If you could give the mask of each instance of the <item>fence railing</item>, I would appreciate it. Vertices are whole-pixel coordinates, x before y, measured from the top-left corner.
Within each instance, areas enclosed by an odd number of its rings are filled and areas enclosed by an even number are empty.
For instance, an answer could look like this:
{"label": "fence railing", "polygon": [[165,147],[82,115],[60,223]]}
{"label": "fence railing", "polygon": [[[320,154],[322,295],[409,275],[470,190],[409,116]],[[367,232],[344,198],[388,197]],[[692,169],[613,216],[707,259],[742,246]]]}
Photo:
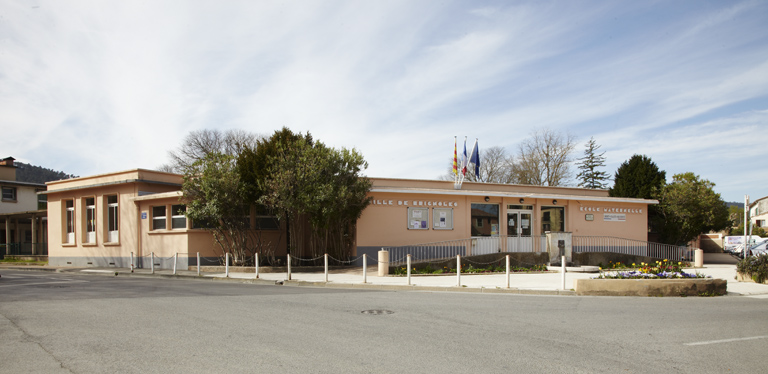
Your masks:
{"label": "fence railing", "polygon": [[662,259],[692,261],[693,257],[696,248],[643,241],[615,237],[601,236],[572,236],[572,247],[574,253],[595,252],[607,252],[618,253]]}
{"label": "fence railing", "polygon": [[411,261],[415,262],[454,258],[458,255],[462,257],[506,252],[541,252],[546,250],[546,236],[526,236],[522,237],[512,236],[493,236],[489,237],[478,237],[402,246],[382,247],[389,252],[390,263],[393,267],[405,264],[407,255],[411,254]]}
{"label": "fence railing", "polygon": [[45,243],[10,243],[8,247],[4,245],[0,246],[0,251],[2,251],[2,254],[15,255],[48,255],[48,246],[47,242]]}
{"label": "fence railing", "polygon": [[[504,236],[482,237],[401,246],[387,247],[381,249],[389,251],[390,264],[397,266],[404,264],[406,256],[410,254],[413,262],[438,260],[453,258],[457,255],[464,257],[468,256],[507,252],[547,252],[546,235],[540,236]],[[573,253],[597,252],[608,252],[650,257],[660,259],[692,261],[695,248],[649,242],[645,241],[603,236],[572,236],[572,247]]]}

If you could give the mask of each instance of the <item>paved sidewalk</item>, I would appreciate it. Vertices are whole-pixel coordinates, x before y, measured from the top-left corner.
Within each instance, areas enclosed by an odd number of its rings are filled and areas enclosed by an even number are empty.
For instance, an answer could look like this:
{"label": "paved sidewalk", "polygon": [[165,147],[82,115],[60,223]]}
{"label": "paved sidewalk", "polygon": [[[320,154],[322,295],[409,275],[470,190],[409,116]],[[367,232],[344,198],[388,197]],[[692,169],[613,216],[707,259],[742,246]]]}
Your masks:
{"label": "paved sidewalk", "polygon": [[[144,276],[175,277],[268,284],[282,284],[288,286],[330,287],[425,291],[445,291],[534,294],[555,295],[574,295],[574,279],[586,279],[596,276],[596,273],[566,272],[565,291],[562,287],[562,274],[555,271],[543,273],[512,273],[509,278],[509,289],[507,286],[505,274],[479,275],[461,274],[460,285],[456,275],[413,275],[409,284],[406,276],[389,276],[379,277],[375,266],[368,268],[366,280],[364,284],[362,268],[350,269],[330,272],[326,283],[324,273],[314,273],[293,272],[289,281],[286,273],[260,273],[258,280],[254,272],[230,272],[228,278],[224,272],[212,273],[202,272],[199,278],[196,271],[180,270],[174,276],[172,270],[156,270],[153,275],[149,269],[135,269],[133,273],[128,268],[59,268],[44,266],[12,266],[2,264],[0,269],[12,269],[100,274],[113,274],[117,272],[119,276]],[[727,281],[728,295],[741,296],[768,297],[768,285],[749,282],[740,282],[735,279],[736,274],[735,265],[723,264],[709,264],[699,269],[688,268],[685,272],[697,272]]]}

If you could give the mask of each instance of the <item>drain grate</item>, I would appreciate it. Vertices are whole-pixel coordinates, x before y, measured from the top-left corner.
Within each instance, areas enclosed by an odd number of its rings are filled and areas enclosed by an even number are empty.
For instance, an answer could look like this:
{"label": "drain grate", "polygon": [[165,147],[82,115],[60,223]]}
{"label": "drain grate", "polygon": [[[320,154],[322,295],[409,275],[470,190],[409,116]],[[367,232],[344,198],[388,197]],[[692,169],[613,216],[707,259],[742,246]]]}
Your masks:
{"label": "drain grate", "polygon": [[385,310],[365,310],[361,312],[362,314],[377,315],[384,315],[393,314],[394,312],[395,311]]}

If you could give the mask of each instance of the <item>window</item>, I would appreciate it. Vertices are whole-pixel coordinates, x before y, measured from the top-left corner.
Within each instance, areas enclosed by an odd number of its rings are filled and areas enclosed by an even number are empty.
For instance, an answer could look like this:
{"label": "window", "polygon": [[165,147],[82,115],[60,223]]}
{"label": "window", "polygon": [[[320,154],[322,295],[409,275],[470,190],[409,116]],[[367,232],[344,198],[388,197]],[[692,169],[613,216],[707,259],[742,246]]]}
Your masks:
{"label": "window", "polygon": [[269,213],[268,209],[262,206],[257,206],[255,210],[255,230],[275,230],[279,229],[279,222],[277,218]]}
{"label": "window", "polygon": [[38,194],[38,210],[46,210],[47,208],[47,195],[43,194]]}
{"label": "window", "polygon": [[107,196],[107,208],[108,212],[107,215],[108,237],[108,242],[115,243],[119,241],[118,208],[118,195]]}
{"label": "window", "polygon": [[186,229],[186,218],[185,214],[186,210],[186,205],[172,205],[172,217],[171,219],[172,229]]}
{"label": "window", "polygon": [[499,233],[499,204],[493,204],[471,203],[471,220],[472,224],[471,231],[471,236],[497,236]]}
{"label": "window", "polygon": [[16,201],[17,199],[17,195],[16,188],[14,187],[2,187],[2,201]]}
{"label": "window", "polygon": [[96,243],[96,230],[95,207],[95,198],[91,197],[84,199],[85,205],[85,220],[86,234],[83,242],[90,243]]}
{"label": "window", "polygon": [[72,244],[75,242],[74,231],[74,200],[65,200],[65,235],[64,242],[67,243]]}
{"label": "window", "polygon": [[166,223],[166,206],[156,206],[152,208],[152,230],[164,230],[167,228]]}
{"label": "window", "polygon": [[542,215],[542,234],[548,232],[565,232],[565,222],[564,207],[541,207]]}

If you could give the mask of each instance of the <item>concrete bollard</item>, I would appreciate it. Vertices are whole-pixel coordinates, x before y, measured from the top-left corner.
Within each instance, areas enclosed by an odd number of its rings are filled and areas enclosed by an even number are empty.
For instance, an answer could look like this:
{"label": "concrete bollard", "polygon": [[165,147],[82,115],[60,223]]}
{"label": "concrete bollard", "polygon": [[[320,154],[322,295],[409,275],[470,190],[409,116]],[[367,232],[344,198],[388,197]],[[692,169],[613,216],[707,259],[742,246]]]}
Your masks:
{"label": "concrete bollard", "polygon": [[151,252],[151,274],[154,274],[154,252]]}
{"label": "concrete bollard", "polygon": [[561,285],[562,290],[566,290],[566,260],[565,256],[561,256],[561,273],[562,287]]}
{"label": "concrete bollard", "polygon": [[324,280],[327,284],[328,280],[328,272],[329,274],[328,267],[328,253],[324,254]]}
{"label": "concrete bollard", "polygon": [[695,255],[694,257],[695,261],[694,267],[699,268],[703,267],[703,257],[704,252],[700,249],[696,249],[695,251]]}
{"label": "concrete bollard", "polygon": [[229,277],[229,263],[230,253],[226,253],[225,260],[225,276],[228,277]]}
{"label": "concrete bollard", "polygon": [[200,276],[201,268],[200,259],[200,255],[198,251],[196,255],[197,259],[197,274],[198,278]]}
{"label": "concrete bollard", "polygon": [[258,253],[255,253],[254,256],[255,275],[255,278],[259,279],[259,258]]}
{"label": "concrete bollard", "polygon": [[389,252],[382,249],[382,250],[378,252],[378,276],[381,277],[388,275],[389,271]]}
{"label": "concrete bollard", "polygon": [[506,255],[506,288],[510,288],[510,256],[508,255]]}
{"label": "concrete bollard", "polygon": [[134,252],[131,252],[130,269],[132,274],[134,271]]}
{"label": "concrete bollard", "polygon": [[291,256],[289,253],[287,256],[287,280],[291,280]]}
{"label": "concrete bollard", "polygon": [[411,256],[409,253],[407,256],[407,285],[411,285]]}
{"label": "concrete bollard", "polygon": [[177,275],[177,269],[178,257],[178,253],[175,253],[174,259],[173,270],[173,275]]}
{"label": "concrete bollard", "polygon": [[460,255],[458,255],[456,256],[457,264],[457,287],[461,287],[461,262]]}
{"label": "concrete bollard", "polygon": [[365,254],[363,254],[363,282],[364,284],[367,283],[367,255]]}

